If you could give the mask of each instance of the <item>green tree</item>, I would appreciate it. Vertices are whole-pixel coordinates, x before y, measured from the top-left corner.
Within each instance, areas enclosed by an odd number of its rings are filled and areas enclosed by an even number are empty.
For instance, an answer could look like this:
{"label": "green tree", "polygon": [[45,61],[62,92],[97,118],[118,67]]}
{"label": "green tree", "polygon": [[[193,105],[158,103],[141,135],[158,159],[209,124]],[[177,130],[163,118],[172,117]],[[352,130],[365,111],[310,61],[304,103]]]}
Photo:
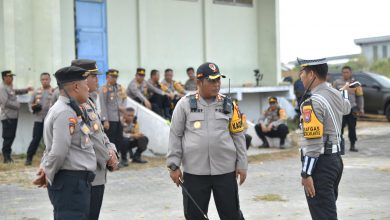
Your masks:
{"label": "green tree", "polygon": [[373,72],[384,75],[388,77],[390,77],[390,59],[382,59],[374,62],[369,68],[371,72]]}

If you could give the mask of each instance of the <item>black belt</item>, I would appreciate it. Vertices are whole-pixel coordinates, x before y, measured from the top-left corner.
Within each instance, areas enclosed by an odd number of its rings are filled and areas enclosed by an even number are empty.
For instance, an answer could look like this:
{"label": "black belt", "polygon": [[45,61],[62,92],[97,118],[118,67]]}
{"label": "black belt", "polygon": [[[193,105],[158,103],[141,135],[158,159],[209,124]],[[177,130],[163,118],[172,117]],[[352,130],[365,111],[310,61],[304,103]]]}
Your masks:
{"label": "black belt", "polygon": [[57,173],[59,174],[63,174],[64,175],[76,177],[87,180],[88,182],[92,182],[93,181],[95,177],[95,173],[91,171],[84,171],[66,170],[61,170]]}

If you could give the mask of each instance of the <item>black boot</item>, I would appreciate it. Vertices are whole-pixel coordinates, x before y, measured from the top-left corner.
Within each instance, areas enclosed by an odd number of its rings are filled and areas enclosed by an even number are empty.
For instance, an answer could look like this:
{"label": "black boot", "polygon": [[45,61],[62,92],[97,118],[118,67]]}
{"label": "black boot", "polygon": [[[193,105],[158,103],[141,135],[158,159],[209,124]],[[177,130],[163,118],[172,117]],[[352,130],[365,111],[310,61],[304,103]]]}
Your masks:
{"label": "black boot", "polygon": [[26,160],[24,164],[26,166],[31,166],[32,164],[32,158],[33,160],[32,156],[27,156]]}
{"label": "black boot", "polygon": [[286,149],[285,144],[285,138],[280,138],[280,149]]}
{"label": "black boot", "polygon": [[132,159],[132,163],[143,163],[141,164],[146,163],[147,163],[147,161],[142,159],[141,157],[136,157]]}
{"label": "black boot", "polygon": [[14,162],[10,154],[3,154],[4,159],[3,163],[14,163]]}
{"label": "black boot", "polygon": [[353,152],[358,152],[358,149],[355,148],[355,143],[353,142],[351,142],[350,151]]}
{"label": "black boot", "polygon": [[136,151],[132,160],[132,163],[147,163],[147,161],[142,159],[141,156],[141,152],[138,148],[137,151]]}
{"label": "black boot", "polygon": [[258,147],[261,148],[269,148],[269,144],[266,138],[264,137],[265,138],[261,138],[263,142],[264,143],[260,146]]}

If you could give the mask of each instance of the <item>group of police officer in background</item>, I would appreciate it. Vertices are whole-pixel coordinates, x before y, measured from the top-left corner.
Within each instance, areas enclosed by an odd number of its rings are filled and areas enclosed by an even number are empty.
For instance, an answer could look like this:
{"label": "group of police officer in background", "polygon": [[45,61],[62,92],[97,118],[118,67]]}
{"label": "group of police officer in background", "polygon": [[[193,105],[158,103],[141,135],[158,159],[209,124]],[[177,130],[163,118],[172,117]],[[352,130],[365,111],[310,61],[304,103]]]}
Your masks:
{"label": "group of police officer in background", "polygon": [[[96,107],[96,99],[87,91],[94,92],[93,86],[97,73],[96,62],[86,61],[73,61],[71,66],[60,69],[55,74],[59,86],[58,93],[58,100],[48,111],[44,125],[43,134],[46,147],[35,184],[48,187],[49,197],[53,205],[55,219],[87,219],[99,213],[104,191],[107,169],[114,170],[117,166],[117,151],[112,143],[116,138],[110,138],[105,135],[104,128],[108,134],[117,135],[119,113],[124,111],[125,93],[124,88],[116,84],[118,70],[109,70],[107,74],[107,85],[101,89],[103,95],[99,96],[101,104],[101,116]],[[184,213],[187,219],[202,219],[207,211],[211,191],[213,192],[220,219],[243,219],[239,204],[236,176],[240,176],[240,184],[244,183],[247,173],[247,160],[244,134],[238,106],[234,105],[229,98],[219,94],[222,76],[217,65],[213,63],[205,63],[199,67],[196,74],[198,90],[186,96],[178,101],[172,117],[167,164],[172,180],[178,185],[183,185],[183,197]],[[351,107],[348,97],[348,82],[341,88],[342,94],[325,83],[327,72],[326,60],[297,60],[301,66],[300,77],[304,85],[306,92],[300,106],[302,117],[302,138],[301,142],[302,162],[302,182],[313,219],[337,219],[336,204],[339,183],[343,168],[341,156],[343,147],[341,132],[342,116],[350,113]],[[18,107],[15,95],[25,93],[32,89],[16,90],[12,88],[12,72],[4,70],[2,89],[6,91],[7,99],[1,99],[3,131],[3,135],[6,145],[3,149],[4,161],[10,161],[10,150],[15,134],[4,134],[5,128],[16,128]],[[43,86],[41,91],[37,91],[31,106],[39,104],[35,109],[44,109],[46,103],[42,104],[39,99],[53,95],[53,89]],[[9,111],[5,108],[16,109],[16,113]],[[79,186],[79,181],[85,182],[84,187]],[[183,165],[184,176],[179,168]],[[101,102],[110,102],[105,107]],[[195,199],[190,201],[189,194]]]}

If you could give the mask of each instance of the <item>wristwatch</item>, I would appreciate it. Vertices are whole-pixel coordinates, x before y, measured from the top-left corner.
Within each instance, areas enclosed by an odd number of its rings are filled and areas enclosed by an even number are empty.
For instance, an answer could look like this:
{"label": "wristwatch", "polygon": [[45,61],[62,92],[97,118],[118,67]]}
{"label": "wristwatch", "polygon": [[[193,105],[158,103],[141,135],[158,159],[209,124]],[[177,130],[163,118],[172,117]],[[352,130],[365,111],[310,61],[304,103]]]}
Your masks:
{"label": "wristwatch", "polygon": [[169,171],[174,172],[172,171],[176,171],[179,167],[174,164],[172,164],[168,166]]}
{"label": "wristwatch", "polygon": [[306,178],[310,176],[312,175],[309,175],[305,172],[301,172],[301,176],[302,178]]}

